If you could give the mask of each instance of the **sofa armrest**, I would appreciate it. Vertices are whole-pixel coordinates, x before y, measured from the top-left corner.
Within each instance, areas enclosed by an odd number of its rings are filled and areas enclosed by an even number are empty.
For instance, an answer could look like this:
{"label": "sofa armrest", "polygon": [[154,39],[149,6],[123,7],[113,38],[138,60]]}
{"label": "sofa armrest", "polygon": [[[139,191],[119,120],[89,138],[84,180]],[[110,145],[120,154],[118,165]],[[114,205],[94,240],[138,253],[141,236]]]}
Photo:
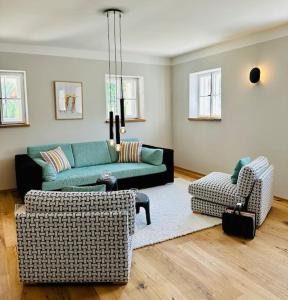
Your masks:
{"label": "sofa armrest", "polygon": [[30,190],[32,189],[41,190],[42,186],[42,170],[41,166],[34,162],[34,160],[30,158],[27,154],[24,154],[20,155],[16,155],[15,158],[15,165],[16,177],[17,189],[19,192],[22,198],[24,198],[25,194]]}
{"label": "sofa armrest", "polygon": [[168,182],[174,182],[174,150],[172,149],[166,148],[143,144],[143,148],[144,147],[155,149],[162,149],[163,151],[163,164],[165,164],[167,169],[167,176]]}

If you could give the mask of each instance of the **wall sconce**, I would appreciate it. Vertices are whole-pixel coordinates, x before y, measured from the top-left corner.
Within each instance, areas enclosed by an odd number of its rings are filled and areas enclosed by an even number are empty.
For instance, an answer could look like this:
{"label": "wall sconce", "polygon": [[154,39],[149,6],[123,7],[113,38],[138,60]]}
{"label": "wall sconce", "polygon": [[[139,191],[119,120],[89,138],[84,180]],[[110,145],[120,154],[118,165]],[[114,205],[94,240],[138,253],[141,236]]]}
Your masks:
{"label": "wall sconce", "polygon": [[253,67],[255,68],[251,69],[249,79],[250,77],[250,82],[254,84],[258,83],[260,79],[260,73],[261,73],[259,68],[257,67]]}

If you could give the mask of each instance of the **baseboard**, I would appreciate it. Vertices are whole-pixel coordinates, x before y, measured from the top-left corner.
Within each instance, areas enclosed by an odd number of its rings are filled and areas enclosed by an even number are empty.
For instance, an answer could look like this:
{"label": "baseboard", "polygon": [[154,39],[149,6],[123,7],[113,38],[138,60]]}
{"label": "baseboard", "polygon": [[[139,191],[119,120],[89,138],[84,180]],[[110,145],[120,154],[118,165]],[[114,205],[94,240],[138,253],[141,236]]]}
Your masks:
{"label": "baseboard", "polygon": [[[199,179],[207,175],[208,174],[205,174],[191,170],[186,169],[178,166],[174,166],[174,169],[175,171],[187,176],[189,176],[196,179]],[[274,194],[274,199],[278,201],[288,201],[288,199],[282,197],[276,196]]]}
{"label": "baseboard", "polygon": [[177,172],[181,173],[181,174],[189,176],[193,178],[198,179],[205,176],[206,175],[195,171],[189,170],[178,166],[174,166],[174,170]]}

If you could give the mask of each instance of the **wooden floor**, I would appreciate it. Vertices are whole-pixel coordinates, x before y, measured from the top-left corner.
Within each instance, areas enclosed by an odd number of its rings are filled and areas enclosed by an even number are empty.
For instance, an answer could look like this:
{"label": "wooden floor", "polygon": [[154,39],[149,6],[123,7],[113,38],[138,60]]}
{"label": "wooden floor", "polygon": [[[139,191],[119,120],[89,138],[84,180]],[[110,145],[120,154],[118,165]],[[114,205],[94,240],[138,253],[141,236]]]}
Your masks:
{"label": "wooden floor", "polygon": [[[178,299],[288,299],[288,201],[274,201],[273,207],[267,219],[258,231],[255,239],[251,241],[242,240],[224,235],[220,226],[194,233],[186,236],[134,251],[131,279],[126,286],[105,285],[71,286],[24,286],[19,282],[17,270],[14,206],[20,200],[14,192],[0,192],[0,300],[18,299],[41,300],[54,300],[129,299]],[[190,178],[183,175],[175,174],[184,178]]]}

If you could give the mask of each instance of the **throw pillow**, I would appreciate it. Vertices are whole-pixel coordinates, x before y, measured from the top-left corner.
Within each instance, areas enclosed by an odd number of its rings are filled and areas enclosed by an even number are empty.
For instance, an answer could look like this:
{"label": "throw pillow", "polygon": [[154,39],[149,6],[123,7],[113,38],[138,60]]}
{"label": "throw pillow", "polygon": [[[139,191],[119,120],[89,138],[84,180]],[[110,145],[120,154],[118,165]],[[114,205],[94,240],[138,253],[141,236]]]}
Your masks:
{"label": "throw pillow", "polygon": [[157,166],[162,164],[163,160],[163,150],[161,149],[156,149],[144,147],[142,147],[141,154],[141,161],[150,164],[155,165]]}
{"label": "throw pillow", "polygon": [[140,162],[141,154],[142,142],[127,142],[123,141],[122,143],[121,141],[121,147],[120,149],[118,162],[127,163],[131,162],[135,162],[139,163]]}
{"label": "throw pillow", "polygon": [[251,162],[251,158],[249,157],[246,157],[242,158],[238,161],[236,165],[232,176],[231,177],[232,184],[237,184],[238,178],[241,168],[250,163]]}
{"label": "throw pillow", "polygon": [[63,187],[61,190],[64,192],[106,192],[106,185],[104,184],[100,185],[88,186],[75,186]]}
{"label": "throw pillow", "polygon": [[44,152],[40,152],[40,153],[42,157],[46,162],[51,164],[55,169],[57,173],[58,173],[67,169],[71,169],[71,166],[66,156],[60,146],[55,149]]}
{"label": "throw pillow", "polygon": [[57,175],[57,173],[54,167],[49,163],[39,158],[34,158],[36,159],[33,159],[36,163],[42,167],[42,179],[45,181],[54,181],[56,179]]}

